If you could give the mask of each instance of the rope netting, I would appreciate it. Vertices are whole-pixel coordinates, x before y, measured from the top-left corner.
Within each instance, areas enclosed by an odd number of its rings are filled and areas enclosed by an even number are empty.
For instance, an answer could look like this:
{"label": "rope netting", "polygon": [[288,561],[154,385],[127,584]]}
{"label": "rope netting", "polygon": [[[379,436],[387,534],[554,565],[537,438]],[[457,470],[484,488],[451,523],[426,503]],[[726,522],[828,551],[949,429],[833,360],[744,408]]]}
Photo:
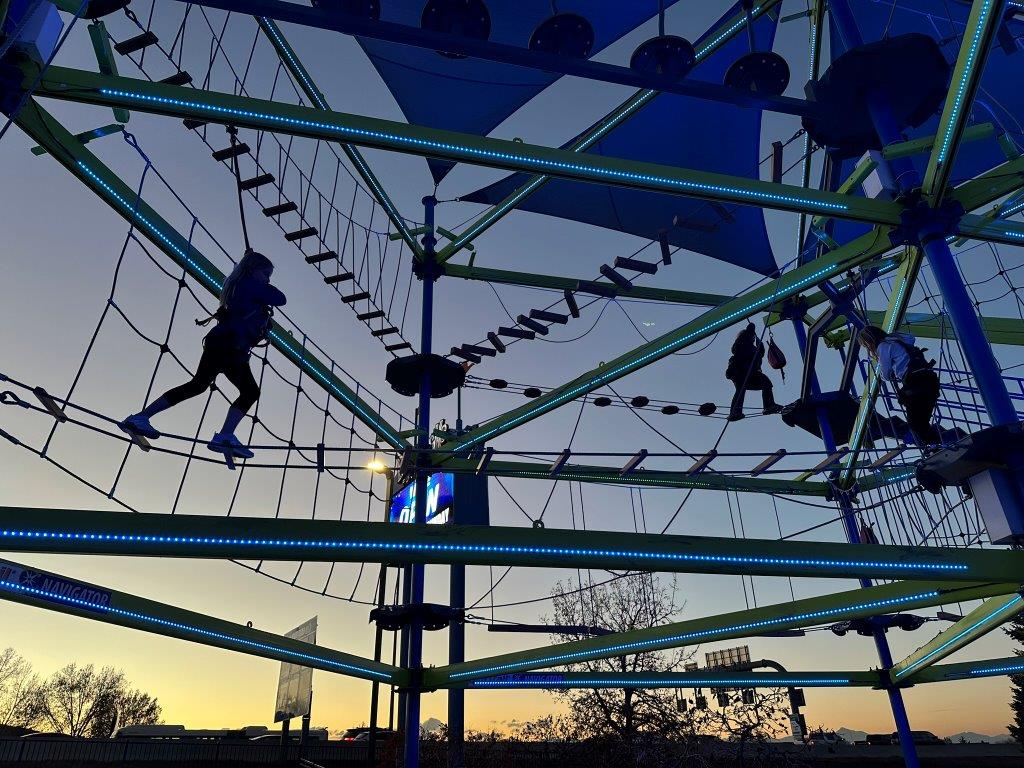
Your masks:
{"label": "rope netting", "polygon": [[[150,401],[165,386],[194,375],[191,361],[202,343],[193,317],[211,315],[216,303],[184,271],[174,267],[130,224],[114,264],[109,290],[93,330],[70,375],[70,383],[61,394],[49,396],[45,388],[39,405],[33,404],[32,390],[41,385],[6,376],[1,402],[14,408],[2,435],[128,511],[366,520],[385,500],[385,481],[364,468],[367,462],[382,455],[375,436],[313,380],[268,346],[254,353],[258,382],[264,394],[243,426],[245,440],[278,460],[239,462],[237,472],[225,472],[223,459],[204,450],[205,437],[231,399],[216,385],[208,391],[192,428],[167,433],[168,443],[145,446],[129,438],[115,426],[121,417],[109,414],[112,400],[125,412]],[[125,149],[142,163],[135,200],[174,200],[179,206],[167,216],[185,223],[190,245],[230,268],[241,254],[224,246],[159,171],[131,133],[122,133]],[[257,573],[308,591],[355,602],[374,603],[374,584],[362,584],[362,567],[343,565],[237,563]],[[277,312],[277,321],[303,348],[315,352],[363,401],[402,430],[413,425],[406,417],[364,387],[283,312]],[[158,319],[157,296],[167,299],[165,320]],[[296,471],[311,470],[312,483],[298,482]],[[56,414],[44,405],[47,398],[59,407]],[[187,426],[188,418],[178,414],[176,425]]]}
{"label": "rope netting", "polygon": [[[246,190],[283,235],[330,286],[393,355],[413,347],[404,335],[412,273],[402,269],[409,251],[403,241],[392,236],[396,231],[377,199],[354,172],[335,143],[282,137],[267,131],[249,131],[238,135],[250,150],[238,158],[246,181],[254,185]],[[143,78],[155,81],[176,75],[190,77],[187,86],[306,106],[314,105],[252,15],[218,12],[196,5],[150,1],[125,8],[123,14],[104,19],[111,42],[144,32],[154,32],[159,41],[124,57]],[[222,127],[186,121],[186,127],[212,151],[224,149]],[[226,171],[232,172],[231,157],[220,161]]]}

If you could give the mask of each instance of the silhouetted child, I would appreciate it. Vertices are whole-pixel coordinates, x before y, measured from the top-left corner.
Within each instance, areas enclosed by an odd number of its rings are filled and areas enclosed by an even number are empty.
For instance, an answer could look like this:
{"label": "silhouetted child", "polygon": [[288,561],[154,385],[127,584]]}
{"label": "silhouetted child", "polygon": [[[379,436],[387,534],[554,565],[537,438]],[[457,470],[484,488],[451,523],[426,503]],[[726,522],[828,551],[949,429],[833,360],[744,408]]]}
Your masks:
{"label": "silhouetted child", "polygon": [[258,401],[259,389],[249,365],[249,356],[253,347],[265,340],[269,331],[273,308],[286,304],[286,297],[281,291],[269,284],[274,267],[268,257],[249,249],[225,281],[218,310],[210,319],[196,322],[202,326],[214,319],[217,325],[204,337],[203,350],[196,373],[191,380],[166,392],[140,412],[129,416],[119,425],[124,431],[155,440],[162,435],[149,423],[152,417],[185,400],[199,395],[212,385],[218,375],[223,374],[240,392],[229,408],[222,427],[208,443],[208,449],[240,458],[253,458],[253,452],[239,442],[234,433],[245,414]]}
{"label": "silhouetted child", "polygon": [[908,425],[916,443],[920,446],[938,443],[940,439],[938,432],[930,422],[940,394],[939,378],[934,369],[934,361],[926,361],[923,350],[914,345],[915,337],[907,333],[888,333],[876,326],[867,326],[858,333],[858,340],[877,364],[878,374],[882,379],[892,382],[897,391],[897,396],[906,413]]}
{"label": "silhouetted child", "polygon": [[726,371],[726,378],[732,382],[736,389],[731,405],[728,419],[733,422],[744,418],[743,407],[746,390],[762,391],[763,414],[767,415],[781,412],[781,407],[774,401],[772,381],[760,370],[765,352],[765,346],[757,336],[754,324],[749,322],[740,332],[733,343],[730,357]]}

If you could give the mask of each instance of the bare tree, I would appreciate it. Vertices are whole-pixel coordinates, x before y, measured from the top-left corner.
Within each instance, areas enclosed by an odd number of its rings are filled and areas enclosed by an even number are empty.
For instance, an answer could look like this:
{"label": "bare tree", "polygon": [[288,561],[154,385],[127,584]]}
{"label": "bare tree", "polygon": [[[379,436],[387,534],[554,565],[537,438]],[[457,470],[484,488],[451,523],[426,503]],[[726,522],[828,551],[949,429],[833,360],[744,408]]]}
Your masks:
{"label": "bare tree", "polygon": [[71,663],[55,673],[39,690],[38,705],[42,720],[54,731],[80,737],[86,736],[109,738],[118,727],[158,723],[161,711],[158,700],[140,691],[129,688],[123,672],[108,666],[97,671],[93,665],[81,666]]}
{"label": "bare tree", "polygon": [[[671,621],[683,607],[677,602],[676,580],[666,583],[650,574],[637,574],[579,591],[571,583],[559,582],[553,590],[553,615],[544,619],[547,624],[563,627],[596,627],[617,632],[625,632],[657,626]],[[678,712],[674,691],[661,689],[574,689],[553,692],[555,696],[567,704],[569,711],[564,727],[583,738],[612,737],[625,743],[632,743],[639,735],[680,736],[692,732],[691,716]],[[566,670],[598,674],[619,673],[653,673],[680,670],[686,660],[692,657],[692,651],[680,650],[642,652],[627,656],[581,661],[566,665]],[[565,642],[591,636],[587,631],[555,630],[552,639]]]}
{"label": "bare tree", "polygon": [[117,729],[130,726],[155,724],[160,722],[161,707],[157,700],[144,692],[134,689],[128,689],[126,684],[122,684],[104,703],[89,729],[89,736],[93,738],[111,738]]}
{"label": "bare tree", "polygon": [[34,672],[30,663],[12,648],[8,647],[0,653],[0,726],[30,729],[39,719],[38,700],[39,677]]}

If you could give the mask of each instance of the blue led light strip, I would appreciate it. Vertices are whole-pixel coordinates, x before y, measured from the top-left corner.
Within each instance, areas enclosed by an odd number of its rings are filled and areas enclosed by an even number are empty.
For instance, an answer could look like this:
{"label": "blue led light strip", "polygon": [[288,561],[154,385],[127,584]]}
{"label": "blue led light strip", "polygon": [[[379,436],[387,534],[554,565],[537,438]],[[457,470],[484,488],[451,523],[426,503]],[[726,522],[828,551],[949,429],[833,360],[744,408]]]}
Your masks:
{"label": "blue led light strip", "polygon": [[899,678],[920,666],[979,627],[1002,613],[1012,609],[1014,613],[1020,610],[1020,605],[1024,599],[1018,594],[1014,599],[998,608],[955,635],[941,645],[912,664],[895,673],[895,677]]}
{"label": "blue led light strip", "polygon": [[748,565],[790,566],[824,568],[867,568],[892,569],[908,572],[967,572],[968,566],[962,563],[909,563],[897,561],[879,561],[741,556],[583,548],[509,545],[388,542],[373,540],[235,538],[199,536],[175,536],[107,533],[90,533],[8,530],[0,530],[0,539],[33,539],[75,541],[96,541],[162,544],[181,544],[215,546],[259,546],[417,552],[446,552],[545,555],[564,557],[592,556],[677,562],[720,563]]}
{"label": "blue led light strip", "polygon": [[[222,288],[222,283],[201,264],[194,259],[170,237],[162,232],[151,220],[139,212],[137,205],[131,203],[104,181],[83,161],[79,160],[75,163],[88,177],[121,205],[131,218],[143,226],[150,235],[158,240],[180,257],[218,296]],[[269,336],[288,352],[292,359],[326,386],[379,433],[384,436],[396,447],[404,446],[404,441],[392,430],[378,419],[374,413],[355,400],[342,389],[329,377],[308,361],[303,353],[296,348],[290,337],[272,330]]]}
{"label": "blue led light strip", "polygon": [[1024,663],[1020,664],[999,667],[974,669],[969,671],[969,674],[977,676],[1007,674],[1012,674],[1020,672],[1024,672]]}
{"label": "blue led light strip", "polygon": [[320,109],[326,110],[329,108],[316,87],[309,78],[304,69],[296,59],[289,46],[280,35],[274,22],[266,17],[259,17],[264,29],[269,32],[279,48],[292,66],[293,71],[297,73],[307,88],[310,95]]}
{"label": "blue led light strip", "polygon": [[506,431],[518,424],[574,398],[643,365],[652,358],[668,354],[722,327],[728,326],[733,320],[753,313],[758,309],[798,292],[805,286],[833,273],[841,271],[844,267],[837,264],[819,270],[796,282],[784,291],[777,291],[747,305],[659,347],[635,360],[628,361],[598,376],[530,409],[523,414],[457,444],[452,450],[456,452],[468,446],[476,444],[499,432]]}
{"label": "blue led light strip", "polygon": [[477,677],[496,672],[502,672],[529,667],[533,668],[568,663],[591,657],[604,657],[622,652],[629,654],[660,647],[667,647],[696,640],[703,641],[731,633],[770,628],[785,624],[837,617],[850,612],[856,612],[868,609],[880,609],[880,612],[925,599],[938,597],[939,591],[930,591],[914,595],[875,601],[848,606],[768,619],[713,629],[696,631],[642,641],[614,645],[590,650],[566,653],[463,672],[450,673],[449,677],[453,680],[466,677]]}
{"label": "blue led light strip", "polygon": [[987,18],[993,6],[993,0],[983,0],[962,73],[953,97],[953,103],[943,139],[936,157],[937,165],[945,162],[952,142],[954,131],[958,124],[957,119],[960,111],[964,105],[966,92],[972,71],[977,62],[982,33],[986,26]]}
{"label": "blue led light strip", "polygon": [[[742,17],[727,28],[717,36],[701,45],[695,52],[695,58],[698,62],[714,51],[717,45],[729,38],[736,32],[744,27],[748,21],[745,12]],[[755,20],[764,7],[760,3],[752,7],[750,12],[752,20]]]}
{"label": "blue led light strip", "polygon": [[811,200],[790,195],[750,190],[718,184],[713,184],[617,170],[587,167],[579,164],[533,158],[512,153],[480,149],[450,143],[419,139],[381,131],[368,130],[311,120],[306,120],[206,104],[178,99],[145,95],[114,89],[100,88],[100,94],[151,103],[177,106],[225,116],[250,118],[284,126],[297,126],[332,132],[344,137],[377,139],[418,150],[423,148],[440,150],[445,153],[484,161],[495,160],[513,162],[517,164],[535,166],[538,172],[566,171],[603,180],[647,183],[669,190],[678,190],[699,194],[728,195],[737,200],[753,203],[779,203],[788,205],[816,207],[828,211],[848,211],[848,204]]}
{"label": "blue led light strip", "polygon": [[589,678],[557,681],[549,680],[476,680],[469,683],[470,687],[479,688],[566,688],[600,686],[613,686],[638,687],[645,686],[664,687],[689,686],[758,687],[815,686],[844,686],[850,684],[850,680],[845,678],[725,678],[717,679],[695,678],[661,679],[607,678]]}
{"label": "blue led light strip", "polygon": [[191,625],[87,601],[57,593],[0,580],[0,588],[15,592],[99,611],[178,630],[214,639],[231,642],[246,647],[280,654],[301,662],[315,662],[330,667],[351,672],[356,672],[386,681],[392,681],[392,674],[341,662],[326,658],[205,629]]}

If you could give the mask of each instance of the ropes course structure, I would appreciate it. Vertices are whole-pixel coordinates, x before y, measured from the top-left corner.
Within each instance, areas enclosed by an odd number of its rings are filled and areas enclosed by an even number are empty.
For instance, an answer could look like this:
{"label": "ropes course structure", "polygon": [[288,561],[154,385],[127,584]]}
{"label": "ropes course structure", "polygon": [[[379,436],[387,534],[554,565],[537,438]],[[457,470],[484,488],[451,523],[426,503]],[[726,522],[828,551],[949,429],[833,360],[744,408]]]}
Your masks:
{"label": "ropes course structure", "polygon": [[[886,693],[906,765],[919,765],[903,690],[914,685],[1013,675],[1024,669],[1018,657],[946,662],[946,658],[1024,611],[1024,373],[1024,300],[1015,281],[1024,263],[1024,97],[1017,81],[1024,48],[1024,5],[1011,1],[813,0],[787,16],[779,0],[725,3],[696,20],[674,4],[577,4],[593,38],[582,52],[571,39],[537,44],[551,5],[405,0],[359,4],[265,0],[13,0],[0,3],[0,152],[54,160],[126,225],[103,255],[93,259],[63,332],[40,346],[59,346],[51,361],[10,354],[0,365],[0,447],[30,456],[86,492],[74,505],[0,506],[0,551],[221,560],[354,612],[374,608],[374,658],[328,648],[51,573],[82,588],[79,598],[41,588],[26,565],[0,560],[0,599],[354,677],[391,688],[408,768],[420,765],[421,697],[442,690],[448,697],[449,765],[462,767],[466,689],[870,687]],[[222,323],[250,249],[272,255],[292,302],[274,312],[251,356],[259,400],[239,424],[243,455],[204,439],[212,416],[235,401],[217,382],[154,435],[128,427],[168,385],[201,380],[204,317]],[[736,611],[708,599],[706,615],[622,633],[587,626],[583,639],[467,659],[467,627],[529,632],[552,597],[552,578],[575,572],[563,594],[586,596],[619,579],[701,574],[735,595]],[[837,639],[851,629],[875,640],[877,668],[763,673],[726,667],[594,678],[558,669],[574,662],[762,636]],[[573,112],[570,81],[588,81],[613,108],[588,128]],[[719,395],[728,344],[738,330],[757,353],[727,376],[738,390],[729,405]],[[926,368],[940,385],[922,428],[910,378]],[[529,214],[542,214],[574,234],[530,248]],[[915,630],[948,623],[901,658],[889,645],[893,629]],[[424,631],[448,630],[448,663],[424,664]],[[447,566],[446,604],[427,603],[426,566]],[[336,38],[367,71],[343,73],[322,52]],[[535,128],[552,92],[561,99],[558,132]],[[876,330],[906,358],[901,372],[868,342]],[[793,397],[776,405],[764,351]],[[554,254],[589,278],[542,273]],[[549,137],[538,143],[500,138],[512,126]],[[393,97],[378,102],[356,89],[373,79]],[[20,180],[16,195],[40,202],[50,192]],[[762,391],[763,409],[743,408],[747,388]],[[786,359],[777,338],[803,370],[785,382]],[[675,26],[695,42],[665,48]],[[380,633],[394,630],[389,664]]]}

